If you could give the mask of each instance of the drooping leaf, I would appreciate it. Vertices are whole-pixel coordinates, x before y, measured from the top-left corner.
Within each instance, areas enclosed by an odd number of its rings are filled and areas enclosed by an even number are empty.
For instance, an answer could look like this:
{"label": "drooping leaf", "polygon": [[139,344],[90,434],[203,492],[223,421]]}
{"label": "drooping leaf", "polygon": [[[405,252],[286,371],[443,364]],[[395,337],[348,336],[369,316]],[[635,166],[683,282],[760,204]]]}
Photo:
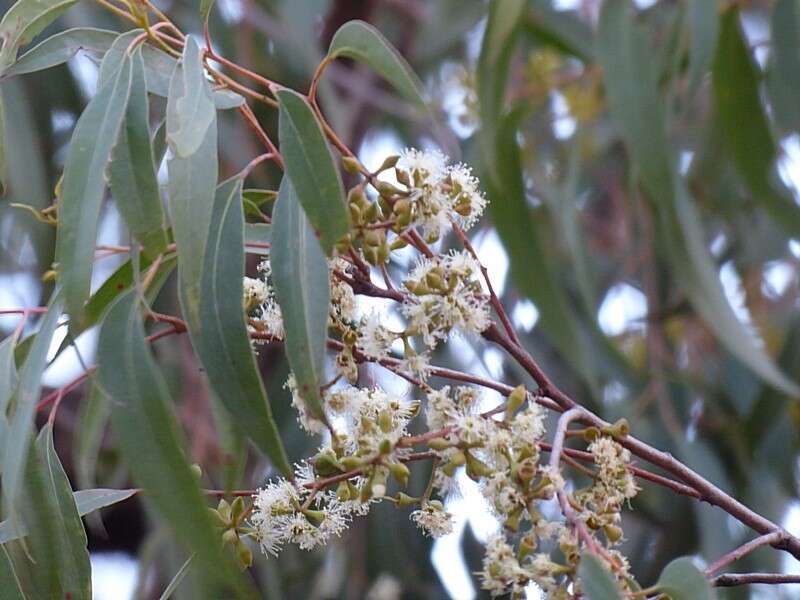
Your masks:
{"label": "drooping leaf", "polygon": [[332,38],[328,52],[330,58],[346,57],[364,63],[392,84],[394,88],[409,100],[421,106],[425,105],[419,80],[409,65],[388,40],[374,27],[360,20],[354,20],[346,23],[339,28]]}
{"label": "drooping leaf", "polygon": [[91,572],[86,535],[76,505],[68,479],[53,446],[51,425],[47,424],[41,431],[34,447],[30,448],[23,487],[25,500],[19,504],[21,522],[27,531],[26,546],[29,556],[22,552],[13,552],[12,557],[15,571],[34,571],[35,577],[19,577],[26,596],[33,598],[73,598],[77,600],[91,600]]}
{"label": "drooping leaf", "polygon": [[200,50],[193,38],[188,37],[185,45],[180,67],[174,71],[170,85],[167,110],[167,139],[170,146],[178,157],[185,158],[195,153],[203,142],[215,118],[215,108],[209,84],[205,77]]}
{"label": "drooping leaf", "polygon": [[659,591],[669,595],[672,600],[711,600],[715,597],[712,587],[701,571],[695,566],[690,558],[684,557],[671,561],[663,570],[656,585]]}
{"label": "drooping leaf", "polygon": [[184,317],[191,326],[198,321],[198,306],[205,248],[212,215],[218,170],[216,118],[206,132],[206,138],[194,154],[184,158],[173,156],[168,161],[169,210],[179,259],[179,296]]}
{"label": "drooping leaf", "polygon": [[578,579],[581,585],[585,597],[589,600],[622,600],[623,597],[613,577],[594,555],[584,551],[581,556],[578,571]]}
{"label": "drooping leaf", "polygon": [[15,335],[8,335],[0,344],[0,415],[4,421],[8,404],[17,385],[17,371],[14,356],[14,349],[17,339]]}
{"label": "drooping leaf", "polygon": [[131,58],[125,57],[113,77],[109,78],[90,102],[77,122],[69,148],[64,171],[59,207],[59,223],[56,253],[60,282],[63,288],[67,311],[75,320],[80,320],[89,294],[95,242],[100,209],[105,187],[105,171],[111,152],[121,127],[130,91],[132,67]]}
{"label": "drooping leaf", "polygon": [[33,40],[40,32],[74,4],[78,0],[18,0],[5,14],[0,22],[0,40],[3,44],[0,50],[0,75],[15,60],[19,49]]}
{"label": "drooping leaf", "polygon": [[767,75],[767,88],[776,123],[782,134],[800,130],[800,107],[796,101],[796,89],[800,79],[800,5],[794,0],[778,0],[773,7],[771,22],[771,42],[770,60]]}
{"label": "drooping leaf", "polygon": [[149,133],[149,106],[145,84],[144,67],[141,51],[137,50],[133,56],[131,90],[124,122],[117,142],[113,149],[108,171],[111,191],[131,233],[136,237],[150,256],[154,257],[166,247],[168,237],[165,228],[165,216],[158,183],[154,156]]}
{"label": "drooping leaf", "polygon": [[11,399],[13,410],[9,416],[9,428],[2,459],[2,491],[6,516],[16,516],[18,496],[20,492],[31,439],[35,412],[41,389],[41,377],[47,364],[46,360],[52,337],[63,309],[63,302],[59,292],[55,292],[51,300],[38,332],[34,337],[24,363],[21,367],[16,389]]}
{"label": "drooping leaf", "polygon": [[480,140],[482,156],[493,185],[499,185],[498,161],[494,159],[497,142],[498,121],[503,113],[503,102],[511,55],[514,47],[515,38],[526,3],[522,0],[493,0],[489,7],[489,14],[477,67],[477,92],[479,104],[479,115],[482,123]]}
{"label": "drooping leaf", "polygon": [[238,107],[245,103],[245,98],[237,93],[226,89],[213,90],[212,99],[217,110],[226,110]]}
{"label": "drooping leaf", "polygon": [[712,64],[719,34],[718,8],[716,3],[703,0],[689,0],[689,6],[688,21],[690,36],[689,63],[688,73],[690,93],[696,90],[702,79],[709,70]]}
{"label": "drooping leaf", "polygon": [[550,0],[534,0],[530,5],[530,9],[524,21],[524,29],[536,39],[579,58],[584,61],[591,61],[594,52],[592,31],[584,20],[580,19],[574,12],[554,9]]}
{"label": "drooping leaf", "polygon": [[233,179],[221,185],[217,191],[205,255],[200,293],[198,322],[190,324],[190,333],[197,354],[205,368],[211,387],[238,424],[284,475],[291,474],[291,468],[281,441],[256,364],[246,327],[243,306],[244,253],[243,248],[243,217],[241,199],[241,179]]}
{"label": "drooping leaf", "polygon": [[172,596],[173,593],[178,587],[183,580],[195,556],[194,554],[188,558],[177,572],[159,597],[159,600],[169,600]]}
{"label": "drooping leaf", "polygon": [[2,93],[2,88],[0,88],[0,194],[4,194],[7,183],[7,170],[6,149],[7,145],[5,121],[5,102]]}
{"label": "drooping leaf", "polygon": [[4,598],[8,600],[30,600],[25,597],[18,577],[14,570],[11,557],[8,550],[5,546],[0,545],[0,588],[4,593]]}
{"label": "drooping leaf", "polygon": [[81,401],[74,430],[72,449],[72,461],[74,466],[76,486],[83,488],[93,488],[96,484],[96,469],[101,452],[103,439],[110,416],[111,408],[107,398],[93,380],[91,387]]}
{"label": "drooping leaf", "polygon": [[[125,500],[137,493],[137,489],[99,489],[78,490],[72,493],[78,516],[83,517],[95,511]],[[29,531],[23,522],[15,531],[10,522],[4,520],[0,525],[0,545],[28,535]]]}
{"label": "drooping leaf", "polygon": [[291,90],[281,90],[277,94],[280,103],[279,132],[280,149],[284,158],[286,173],[296,191],[296,195],[309,220],[319,235],[321,244],[326,254],[330,254],[335,243],[349,231],[349,220],[345,205],[343,186],[330,149],[317,119],[307,101],[299,94]]}
{"label": "drooping leaf", "polygon": [[721,20],[721,29],[713,71],[714,97],[715,106],[728,151],[739,174],[751,191],[754,198],[789,235],[800,235],[800,208],[774,173],[777,150],[760,98],[759,84],[760,74],[743,33],[738,10],[731,8],[724,13]]}
{"label": "drooping leaf", "polygon": [[125,500],[136,494],[138,490],[134,489],[109,489],[98,488],[94,489],[78,490],[73,493],[79,515],[84,516],[92,512],[112,505]]}
{"label": "drooping leaf", "polygon": [[222,555],[219,537],[214,532],[205,501],[183,452],[183,445],[174,417],[168,407],[172,404],[166,383],[147,345],[135,291],[131,290],[116,300],[104,318],[98,342],[99,370],[99,383],[111,400],[113,428],[123,455],[135,481],[146,491],[147,496],[164,519],[184,542],[195,551],[204,565],[212,570],[208,574],[218,582],[222,579],[232,583],[241,589],[241,583],[229,559]]}
{"label": "drooping leaf", "polygon": [[666,135],[664,110],[659,99],[647,40],[632,21],[629,2],[622,0],[609,0],[603,4],[598,33],[598,56],[604,71],[604,81],[610,109],[639,173],[642,184],[655,208],[661,247],[693,307],[730,353],[735,356],[766,381],[789,394],[796,395],[800,389],[783,374],[737,317],[724,294],[717,271],[705,242],[698,215],[684,183],[679,177]]}
{"label": "drooping leaf", "polygon": [[315,417],[324,421],[324,414],[321,401],[320,387],[325,384],[325,351],[327,339],[327,324],[330,298],[329,275],[327,262],[309,221],[303,211],[292,184],[288,177],[284,177],[279,190],[279,196],[273,214],[273,228],[270,260],[276,297],[280,306],[284,324],[286,354],[297,384],[298,391]]}
{"label": "drooping leaf", "polygon": [[65,63],[81,51],[86,51],[101,54],[108,50],[119,35],[117,32],[95,28],[79,27],[57,33],[43,41],[19,57],[3,74],[3,78],[44,70]]}

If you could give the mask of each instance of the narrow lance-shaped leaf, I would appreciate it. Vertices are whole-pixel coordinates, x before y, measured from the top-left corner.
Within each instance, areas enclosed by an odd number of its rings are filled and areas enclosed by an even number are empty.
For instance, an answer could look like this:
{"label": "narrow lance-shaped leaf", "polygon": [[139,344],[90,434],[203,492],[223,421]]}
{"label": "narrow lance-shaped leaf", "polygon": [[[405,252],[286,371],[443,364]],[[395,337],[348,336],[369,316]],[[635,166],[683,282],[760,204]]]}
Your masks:
{"label": "narrow lance-shaped leaf", "polygon": [[[78,515],[82,517],[102,508],[112,505],[125,500],[137,493],[137,489],[110,489],[97,488],[72,492],[74,502],[76,506]],[[23,524],[15,530],[9,521],[2,521],[0,525],[0,545],[28,535],[28,528]]]}
{"label": "narrow lance-shaped leaf", "polygon": [[[217,144],[217,126],[215,113],[212,109],[210,123],[205,130],[203,139],[191,154],[182,157],[174,152],[168,163],[169,211],[179,259],[179,296],[184,317],[192,330],[197,327],[203,260],[213,208],[218,171]],[[170,136],[191,124],[183,124],[184,118],[178,111],[178,103],[185,95],[185,80],[190,77],[192,90],[198,87],[204,88],[201,95],[205,96],[210,89],[203,74],[201,65],[195,65],[195,70],[190,76],[184,73],[185,66],[182,62],[177,65],[172,76],[168,101],[166,128],[169,144],[175,144]]]}
{"label": "narrow lance-shaped leaf", "polygon": [[117,138],[125,112],[130,90],[132,65],[129,57],[122,60],[114,76],[104,83],[96,95],[90,102],[77,122],[68,151],[61,190],[56,255],[59,272],[59,281],[63,288],[67,310],[72,317],[79,320],[83,312],[85,302],[89,295],[95,242],[100,209],[105,187],[105,170],[114,144]]}
{"label": "narrow lance-shaped leaf", "polygon": [[314,416],[321,420],[325,420],[319,388],[325,384],[325,354],[330,296],[329,272],[327,262],[312,228],[301,207],[291,181],[284,176],[279,191],[279,196],[273,214],[273,228],[270,261],[275,292],[283,316],[286,354],[297,384],[298,391]]}
{"label": "narrow lance-shaped leaf", "polygon": [[29,43],[46,27],[65,11],[78,1],[76,0],[18,0],[5,14],[0,22],[0,40],[2,44],[0,51],[0,74],[15,60],[19,48]]}
{"label": "narrow lance-shaped leaf", "polygon": [[279,431],[273,418],[264,387],[257,368],[246,326],[243,307],[244,254],[243,249],[243,218],[241,197],[242,181],[237,178],[222,184],[217,191],[204,262],[199,305],[199,320],[195,323],[189,322],[189,329],[195,349],[206,370],[211,387],[239,426],[272,461],[276,468],[287,476],[292,472],[281,441]]}
{"label": "narrow lance-shaped leaf", "polygon": [[583,593],[587,600],[622,600],[623,597],[613,577],[594,555],[584,552],[581,556],[578,571],[578,579],[581,585]]}
{"label": "narrow lance-shaped leaf", "polygon": [[281,90],[277,94],[280,103],[279,116],[279,140],[287,175],[296,191],[296,195],[314,229],[318,232],[323,251],[330,255],[334,244],[349,231],[349,218],[346,210],[342,182],[329,147],[320,125],[310,106],[300,94],[291,90]]}
{"label": "narrow lance-shaped leaf", "polygon": [[27,572],[30,576],[19,576],[27,596],[31,598],[72,598],[76,600],[91,600],[91,571],[85,531],[81,521],[68,479],[53,446],[51,425],[47,424],[42,428],[34,447],[30,448],[24,485],[24,501],[20,505],[21,519],[29,533],[25,542],[26,552],[21,552],[19,545],[12,554],[15,571]]}
{"label": "narrow lance-shaped leaf", "polygon": [[477,92],[479,103],[479,112],[482,124],[480,141],[483,160],[487,168],[488,174],[494,184],[498,185],[498,167],[495,155],[498,122],[503,112],[503,101],[511,54],[514,47],[515,36],[525,5],[524,0],[493,0],[490,5],[488,18],[477,68]]}
{"label": "narrow lance-shaped leaf", "polygon": [[718,47],[713,69],[714,101],[728,150],[739,174],[752,192],[754,198],[789,235],[800,236],[800,209],[786,188],[780,183],[774,170],[777,157],[777,147],[761,103],[759,85],[760,74],[743,33],[738,9],[733,8],[723,13]]}
{"label": "narrow lance-shaped leaf", "polygon": [[164,519],[195,552],[217,582],[222,578],[240,587],[240,582],[229,559],[222,555],[219,537],[214,532],[205,501],[184,455],[182,443],[174,416],[168,408],[172,403],[166,383],[147,345],[135,291],[131,290],[115,301],[108,311],[101,327],[98,345],[99,367],[99,384],[111,399],[113,428],[123,455],[135,481],[146,490],[147,496]]}
{"label": "narrow lance-shaped leaf", "polygon": [[51,300],[38,332],[34,337],[26,358],[20,370],[19,378],[16,390],[11,400],[13,411],[10,415],[9,428],[2,457],[2,491],[6,515],[15,516],[18,498],[31,439],[35,412],[41,389],[41,377],[47,364],[46,360],[51,341],[64,305],[59,292],[55,292]]}
{"label": "narrow lance-shaped leaf", "polygon": [[767,89],[776,124],[782,134],[800,130],[800,105],[797,101],[796,91],[800,82],[800,4],[795,0],[778,0],[773,7],[771,26],[770,60],[767,75]]}
{"label": "narrow lance-shaped leaf", "polygon": [[690,39],[689,62],[689,85],[690,91],[696,90],[703,77],[710,68],[714,57],[719,33],[718,7],[716,2],[710,2],[706,0],[689,0],[689,22]]}
{"label": "narrow lance-shaped leaf", "polygon": [[604,71],[604,82],[611,112],[620,128],[632,159],[636,164],[643,185],[655,207],[661,246],[693,307],[728,350],[767,382],[789,394],[796,395],[799,387],[782,373],[738,319],[726,298],[715,267],[706,245],[698,216],[683,182],[678,175],[666,138],[665,117],[654,80],[648,43],[631,19],[629,3],[625,0],[607,0],[601,14],[598,35],[598,56]]}
{"label": "narrow lance-shaped leaf", "polygon": [[19,75],[44,70],[65,63],[81,51],[86,51],[100,54],[105,53],[119,36],[117,32],[97,28],[79,27],[60,32],[48,38],[23,54],[3,73],[2,78],[6,78]]}
{"label": "narrow lance-shaped leaf", "polygon": [[328,55],[331,59],[345,57],[364,63],[393,85],[395,89],[409,100],[421,106],[425,105],[419,80],[409,65],[388,40],[376,29],[364,21],[354,20],[346,23],[338,29],[331,40]]}
{"label": "narrow lance-shaped leaf", "polygon": [[153,151],[149,134],[149,106],[145,83],[144,63],[140,48],[133,55],[131,90],[124,122],[116,145],[113,150],[109,170],[109,184],[118,207],[124,217],[130,231],[140,242],[149,256],[155,256],[165,248],[168,240],[165,224],[165,216],[161,199]]}
{"label": "narrow lance-shaped leaf", "polygon": [[185,158],[195,153],[203,142],[207,131],[215,117],[215,109],[209,84],[205,77],[200,50],[193,38],[189,37],[185,45],[180,69],[176,70],[171,81],[167,112],[167,141],[178,157]]}
{"label": "narrow lance-shaped leaf", "polygon": [[553,8],[551,0],[533,0],[530,4],[530,9],[524,23],[525,30],[532,35],[539,41],[552,45],[559,50],[573,55],[584,61],[592,60],[594,51],[592,31],[585,21],[578,16],[577,11],[558,10]]}

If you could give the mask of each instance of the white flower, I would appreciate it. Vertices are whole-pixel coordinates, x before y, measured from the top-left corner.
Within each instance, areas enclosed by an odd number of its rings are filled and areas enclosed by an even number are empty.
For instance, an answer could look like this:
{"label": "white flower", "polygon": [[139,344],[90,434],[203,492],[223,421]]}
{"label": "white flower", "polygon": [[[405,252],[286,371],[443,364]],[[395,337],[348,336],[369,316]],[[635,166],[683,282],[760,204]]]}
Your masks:
{"label": "white flower", "polygon": [[422,381],[427,381],[430,374],[431,367],[429,361],[429,357],[427,353],[412,353],[401,360],[399,367],[401,371],[405,372],[417,378]]}
{"label": "white flower", "polygon": [[318,419],[311,414],[304,399],[300,395],[294,374],[290,374],[283,388],[290,390],[292,397],[292,404],[297,412],[297,419],[302,428],[310,433],[322,434],[326,428],[323,422]]}
{"label": "white flower", "polygon": [[478,269],[476,261],[463,250],[433,259],[422,258],[404,281],[404,285],[411,293],[401,309],[409,321],[407,329],[415,335],[421,335],[426,346],[433,348],[439,340],[445,340],[454,329],[472,333],[480,333],[491,324],[488,301],[481,291],[480,283],[476,280]]}
{"label": "white flower", "polygon": [[519,591],[520,585],[524,585],[525,579],[525,574],[516,557],[514,550],[506,541],[502,534],[496,534],[487,541],[483,563],[483,570],[477,574],[481,579],[481,587],[489,592],[493,597],[502,595],[506,593]]}
{"label": "white flower", "polygon": [[537,442],[542,438],[545,433],[544,412],[540,406],[534,402],[530,402],[526,408],[516,414],[511,421],[511,430],[515,447],[520,448],[525,447],[533,449],[537,447]]}
{"label": "white flower", "polygon": [[447,160],[444,154],[437,150],[421,150],[410,148],[406,148],[400,153],[400,157],[396,165],[396,169],[404,172],[411,176],[413,182],[415,186],[432,185],[442,180],[446,173],[446,168]]}
{"label": "white flower", "polygon": [[269,288],[265,281],[248,277],[243,277],[243,291],[245,303],[246,306],[253,305],[260,305],[266,301],[270,294]]}
{"label": "white flower", "polygon": [[454,525],[452,515],[443,509],[440,502],[436,501],[426,501],[421,508],[412,512],[410,517],[421,530],[430,537],[437,538],[452,533]]}
{"label": "white flower", "polygon": [[340,258],[335,258],[329,261],[330,277],[330,318],[333,323],[344,324],[355,320],[356,310],[356,301],[354,293],[350,285],[335,275],[334,270],[346,274],[351,265],[348,262]]}
{"label": "white flower", "polygon": [[381,316],[378,312],[373,312],[362,319],[359,327],[357,347],[366,357],[373,359],[379,359],[386,358],[391,351],[391,347],[397,336],[387,329],[381,322]]}
{"label": "white flower", "polygon": [[471,168],[463,164],[458,164],[450,167],[447,174],[447,182],[450,187],[452,210],[455,218],[465,230],[470,228],[479,218],[483,212],[487,203],[486,199],[478,188],[478,181],[472,174]]}

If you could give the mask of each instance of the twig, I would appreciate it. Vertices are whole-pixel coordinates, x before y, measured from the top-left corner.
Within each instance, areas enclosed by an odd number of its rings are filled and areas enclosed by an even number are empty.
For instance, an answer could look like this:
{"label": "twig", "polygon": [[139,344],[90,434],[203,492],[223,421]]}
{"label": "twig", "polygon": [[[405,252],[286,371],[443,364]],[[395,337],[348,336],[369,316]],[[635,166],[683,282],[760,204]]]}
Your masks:
{"label": "twig", "polygon": [[785,584],[800,584],[800,575],[775,573],[743,573],[739,574],[723,574],[716,577],[711,581],[712,585],[716,587],[732,587],[741,585],[760,584],[774,585]]}
{"label": "twig", "polygon": [[722,556],[708,567],[705,572],[706,576],[710,576],[724,567],[757,549],[765,545],[774,545],[783,541],[789,536],[787,532],[783,530],[778,530],[771,533],[760,536],[744,544]]}

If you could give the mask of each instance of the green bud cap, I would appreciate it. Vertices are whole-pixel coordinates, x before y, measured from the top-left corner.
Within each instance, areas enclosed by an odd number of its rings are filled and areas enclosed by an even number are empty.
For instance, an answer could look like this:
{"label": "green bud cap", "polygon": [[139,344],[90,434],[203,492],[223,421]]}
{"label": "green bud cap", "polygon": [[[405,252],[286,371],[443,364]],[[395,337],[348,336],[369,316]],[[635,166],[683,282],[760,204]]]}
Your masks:
{"label": "green bud cap", "polygon": [[202,477],[202,470],[199,464],[195,463],[193,463],[190,467],[193,476],[199,481]]}
{"label": "green bud cap", "polygon": [[238,534],[235,529],[228,529],[223,532],[222,537],[222,541],[224,545],[232,545],[236,543],[239,539]]}
{"label": "green bud cap", "polygon": [[389,466],[390,471],[399,484],[403,486],[407,486],[410,475],[410,470],[405,463],[394,463]]}
{"label": "green bud cap", "polygon": [[437,437],[432,439],[428,441],[428,445],[431,449],[436,450],[443,450],[447,448],[451,445],[449,441],[445,438],[441,437]]}
{"label": "green bud cap", "polygon": [[402,492],[398,492],[398,493],[395,497],[398,506],[403,507],[414,505],[419,502],[419,498],[413,497],[406,494]]}
{"label": "green bud cap", "polygon": [[356,158],[349,156],[343,156],[342,159],[342,164],[344,169],[349,173],[354,174],[358,174],[360,171],[360,162]]}
{"label": "green bud cap", "polygon": [[381,172],[395,167],[401,157],[398,155],[389,155],[383,162],[379,168],[377,172]]}
{"label": "green bud cap", "polygon": [[511,416],[523,405],[527,397],[527,392],[524,385],[519,385],[508,395],[506,410],[506,420],[510,420]]}
{"label": "green bud cap", "polygon": [[236,559],[239,565],[242,570],[246,569],[252,566],[253,560],[253,553],[243,540],[240,539],[236,545]]}
{"label": "green bud cap", "polygon": [[233,523],[237,525],[239,521],[244,513],[245,509],[244,498],[238,495],[234,500],[231,505],[231,518]]}
{"label": "green bud cap", "polygon": [[607,538],[612,544],[617,543],[621,539],[623,535],[623,531],[620,527],[612,525],[607,525],[602,528]]}

